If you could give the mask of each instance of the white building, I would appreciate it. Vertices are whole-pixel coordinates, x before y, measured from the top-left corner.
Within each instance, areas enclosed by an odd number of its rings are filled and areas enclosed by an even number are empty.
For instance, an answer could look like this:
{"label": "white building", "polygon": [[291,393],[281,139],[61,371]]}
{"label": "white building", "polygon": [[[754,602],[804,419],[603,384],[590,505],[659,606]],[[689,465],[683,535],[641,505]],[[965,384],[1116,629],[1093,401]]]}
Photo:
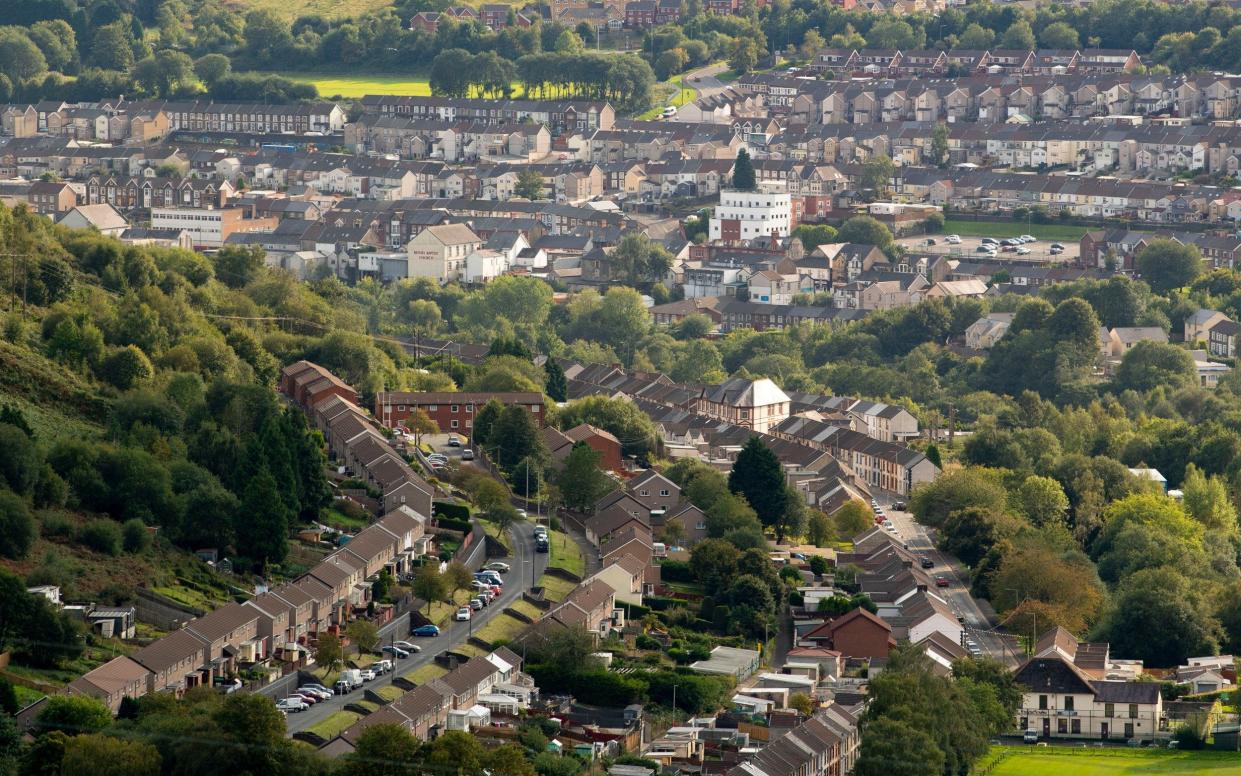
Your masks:
{"label": "white building", "polygon": [[709,240],[714,241],[746,241],[765,236],[787,236],[792,228],[792,204],[790,195],[781,187],[765,184],[757,191],[723,190],[720,195],[720,204],[715,210],[709,223]]}
{"label": "white building", "polygon": [[465,272],[468,256],[482,247],[483,241],[465,224],[448,224],[429,227],[410,240],[407,246],[409,264],[408,277],[431,277],[443,282],[461,279]]}

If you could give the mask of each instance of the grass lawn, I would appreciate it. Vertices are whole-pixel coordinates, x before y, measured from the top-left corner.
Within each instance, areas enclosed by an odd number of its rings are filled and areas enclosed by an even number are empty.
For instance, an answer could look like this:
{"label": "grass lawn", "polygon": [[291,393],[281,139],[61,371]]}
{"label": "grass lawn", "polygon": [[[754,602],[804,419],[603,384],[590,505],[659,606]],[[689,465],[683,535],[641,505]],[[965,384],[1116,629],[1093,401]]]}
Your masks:
{"label": "grass lawn", "polygon": [[464,655],[471,658],[485,656],[487,652],[476,646],[467,642],[462,644],[453,650],[456,653]]}
{"label": "grass lawn", "polygon": [[381,708],[380,705],[372,701],[367,700],[353,701],[351,704],[365,709],[370,713],[373,713]]}
{"label": "grass lawn", "polygon": [[655,104],[651,109],[636,117],[640,120],[651,120],[659,117],[665,106],[680,107],[696,99],[698,93],[696,89],[685,85],[683,81],[684,74],[671,77],[668,81],[655,84],[654,89],[654,100]]}
{"label": "grass lawn", "polygon": [[543,613],[539,608],[532,603],[523,599],[520,599],[508,607],[529,617],[533,620],[537,620]]}
{"label": "grass lawn", "polygon": [[539,579],[539,586],[543,587],[547,599],[557,602],[564,600],[576,587],[576,583],[553,576],[545,574]]}
{"label": "grass lawn", "polygon": [[19,685],[15,684],[13,686],[16,695],[18,708],[24,708],[37,701],[45,697],[45,694],[39,691]]}
{"label": "grass lawn", "polygon": [[552,532],[549,565],[555,566],[580,576],[584,576],[585,562],[581,550],[575,541],[565,533],[557,532]]}
{"label": "grass lawn", "polygon": [[704,595],[705,592],[701,584],[696,583],[674,582],[664,582],[665,587],[673,591],[678,592],[695,595]]}
{"label": "grass lawn", "polygon": [[317,735],[325,740],[330,740],[360,719],[360,715],[350,711],[339,711],[329,716],[307,729],[307,732]]}
{"label": "grass lawn", "polygon": [[1089,749],[1067,750],[1056,748],[1048,748],[1041,751],[1025,749],[1003,760],[991,772],[992,776],[1127,776],[1131,774],[1185,774],[1241,774],[1241,755],[1223,752],[1159,751],[1136,751],[1125,749]]}
{"label": "grass lawn", "polygon": [[462,590],[454,593],[454,603],[440,602],[433,603],[428,618],[434,624],[443,627],[461,606],[467,605],[469,601],[473,596],[472,591]]}
{"label": "grass lawn", "polygon": [[965,236],[1004,238],[1027,234],[1042,240],[1063,241],[1079,241],[1083,234],[1088,231],[1088,227],[1062,224],[1031,224],[1015,221],[1001,221],[997,222],[962,220],[948,218],[945,222],[944,233]]}
{"label": "grass lawn", "polygon": [[286,20],[290,21],[302,15],[314,14],[329,17],[354,17],[391,6],[393,0],[230,0],[226,4],[244,13],[250,10],[267,10]]}
{"label": "grass lawn", "polygon": [[489,520],[480,520],[486,534],[492,537],[498,541],[511,553],[510,537],[506,534],[501,534],[497,525]]}
{"label": "grass lawn", "polygon": [[368,520],[365,518],[358,518],[350,517],[334,507],[329,507],[323,520],[325,524],[330,526],[339,530],[362,529],[368,525]]}
{"label": "grass lawn", "polygon": [[435,663],[429,663],[401,676],[406,680],[412,682],[417,685],[421,685],[443,676],[448,673],[447,669]]}
{"label": "grass lawn", "polygon": [[[420,74],[374,74],[281,72],[277,74],[296,82],[315,85],[322,97],[358,98],[370,94],[380,94],[400,96],[431,96],[428,76]],[[518,98],[523,94],[520,83],[513,82],[514,98]]]}
{"label": "grass lawn", "polygon": [[399,687],[394,685],[387,685],[376,690],[374,690],[375,694],[379,696],[390,703],[399,698],[405,691]]}
{"label": "grass lawn", "polygon": [[474,632],[477,637],[489,643],[493,643],[499,640],[512,640],[528,625],[517,618],[502,613],[491,620],[481,630]]}

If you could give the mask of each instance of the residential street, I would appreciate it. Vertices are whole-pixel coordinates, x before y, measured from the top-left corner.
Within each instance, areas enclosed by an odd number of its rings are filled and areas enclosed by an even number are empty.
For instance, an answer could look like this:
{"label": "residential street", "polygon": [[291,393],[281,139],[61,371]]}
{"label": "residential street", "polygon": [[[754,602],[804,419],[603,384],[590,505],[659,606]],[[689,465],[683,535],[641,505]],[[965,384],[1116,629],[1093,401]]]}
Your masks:
{"label": "residential street", "polygon": [[[472,622],[457,622],[451,619],[437,638],[416,638],[409,635],[409,616],[404,614],[380,629],[382,644],[389,644],[395,641],[407,640],[422,647],[422,651],[398,662],[395,670],[344,696],[335,696],[329,700],[318,703],[304,711],[287,715],[287,729],[289,734],[304,730],[343,709],[346,704],[363,699],[365,689],[378,688],[391,683],[396,676],[403,675],[432,661],[436,655],[464,643],[475,629],[479,629],[520,597],[521,592],[532,587],[547,565],[548,554],[536,553],[531,526],[521,523],[514,528],[514,557],[502,559],[513,568],[503,576],[505,584],[501,597],[474,615]],[[484,565],[487,560],[484,555],[479,566]]]}
{"label": "residential street", "polygon": [[926,571],[934,577],[944,576],[950,580],[950,586],[946,588],[936,588],[935,592],[945,599],[953,610],[962,620],[968,635],[976,641],[985,654],[1013,667],[1019,663],[1017,647],[1011,637],[1005,637],[993,631],[993,622],[969,593],[968,572],[953,558],[936,549],[926,529],[915,521],[911,513],[892,509],[890,503],[883,505],[885,513],[891,520],[910,550],[920,555],[927,555],[936,565]]}

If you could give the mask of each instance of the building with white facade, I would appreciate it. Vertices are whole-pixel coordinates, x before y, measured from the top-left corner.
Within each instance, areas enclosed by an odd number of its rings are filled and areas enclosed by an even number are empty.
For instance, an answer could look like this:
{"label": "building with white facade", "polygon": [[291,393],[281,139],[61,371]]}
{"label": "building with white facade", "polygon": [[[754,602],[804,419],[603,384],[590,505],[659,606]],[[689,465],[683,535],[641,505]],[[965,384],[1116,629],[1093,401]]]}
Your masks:
{"label": "building with white facade", "polygon": [[197,208],[153,207],[151,211],[151,228],[157,230],[169,230],[188,233],[195,248],[217,248],[223,246],[230,235],[240,232],[267,231],[274,229],[279,224],[276,217],[247,217],[250,213],[244,208]]}
{"label": "building with white facade", "polygon": [[746,241],[765,236],[787,236],[793,227],[793,216],[791,196],[783,187],[772,184],[763,184],[757,191],[721,190],[719,206],[714,211],[709,223],[709,237],[710,241]]}
{"label": "building with white facade", "polygon": [[461,279],[466,272],[467,258],[483,246],[483,242],[466,224],[447,224],[429,227],[410,240],[407,247],[409,265],[407,277],[431,277],[443,282]]}

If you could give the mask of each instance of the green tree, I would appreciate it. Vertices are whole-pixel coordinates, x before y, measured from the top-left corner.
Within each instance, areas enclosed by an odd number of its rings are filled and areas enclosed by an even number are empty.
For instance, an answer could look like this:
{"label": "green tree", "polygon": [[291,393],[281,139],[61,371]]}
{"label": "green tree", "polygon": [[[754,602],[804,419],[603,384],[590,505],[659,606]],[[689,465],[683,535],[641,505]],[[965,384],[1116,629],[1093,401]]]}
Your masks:
{"label": "green tree", "polygon": [[101,362],[98,370],[99,376],[120,390],[128,390],[138,383],[148,379],[154,374],[154,368],[145,353],[133,344],[113,349]]}
{"label": "green tree", "polygon": [[229,767],[240,773],[279,773],[288,751],[285,738],[286,728],[284,716],[276,707],[272,698],[256,693],[233,693],[225,697],[220,707],[213,715],[213,720],[230,744],[229,750]]}
{"label": "green tree", "polygon": [[264,265],[266,252],[259,246],[224,246],[214,256],[214,270],[217,277],[228,286],[241,289],[257,278]]}
{"label": "green tree", "polygon": [[1023,514],[1035,525],[1041,527],[1057,524],[1061,524],[1065,521],[1069,506],[1069,502],[1060,484],[1052,478],[1033,475],[1026,478],[1018,488],[1016,496]]}
{"label": "green tree", "polygon": [[742,495],[754,510],[763,525],[774,529],[778,542],[782,542],[787,528],[788,492],[783,468],[775,455],[758,436],[751,436],[739,453],[729,475],[728,486],[732,493]]}
{"label": "green tree", "polygon": [[87,771],[102,776],[158,776],[161,772],[161,756],[154,745],[136,740],[128,740],[99,734],[75,735],[66,742],[61,768],[63,772],[83,773]]}
{"label": "green tree", "polygon": [[509,405],[502,410],[489,434],[489,441],[493,447],[494,459],[500,467],[511,474],[521,464],[528,459],[539,461],[545,457],[546,451],[535,420],[526,409],[518,405]]}
{"label": "green tree", "polygon": [[1191,655],[1217,654],[1223,634],[1221,626],[1211,613],[1203,587],[1174,569],[1165,567],[1138,571],[1123,581],[1118,589],[1110,615],[1101,626],[1102,634],[1119,654],[1127,654],[1154,667],[1172,667],[1182,663]]}
{"label": "green tree", "polygon": [[695,545],[691,552],[690,568],[695,578],[709,590],[723,589],[736,574],[740,553],[737,548],[728,542],[721,539],[706,539]]}
{"label": "green tree", "polygon": [[1184,508],[1194,519],[1201,523],[1211,532],[1227,536],[1235,533],[1237,526],[1237,516],[1236,509],[1229,496],[1227,485],[1223,479],[1217,476],[1209,477],[1191,462],[1186,468],[1184,479],[1181,486]]}
{"label": "green tree", "polygon": [[343,664],[344,654],[341,640],[336,635],[328,633],[320,636],[317,642],[314,655],[316,664],[330,672],[340,668]]}
{"label": "green tree", "polygon": [[[531,200],[538,200],[544,197],[544,179],[542,174],[536,170],[528,169],[519,172],[517,182],[514,187],[514,195],[520,197]],[[565,34],[573,34],[567,30]]]}
{"label": "green tree", "polygon": [[132,67],[134,60],[132,48],[132,39],[128,29],[120,23],[106,25],[94,31],[91,53],[94,64],[104,70],[128,71]]}
{"label": "green tree", "polygon": [[623,453],[645,460],[659,451],[659,437],[652,420],[631,401],[600,396],[590,396],[570,402],[560,410],[558,421],[562,428],[570,428],[586,423],[609,432],[621,441]]}
{"label": "green tree", "polygon": [[563,500],[566,506],[580,512],[589,511],[599,499],[615,488],[614,483],[600,468],[602,454],[582,442],[577,442],[572,448],[564,461],[563,468],[556,479]]}
{"label": "green tree", "polygon": [[45,72],[48,66],[46,58],[41,50],[21,28],[15,27],[0,28],[0,72],[15,84]]}
{"label": "green tree", "polygon": [[231,62],[227,56],[217,53],[211,53],[203,56],[196,60],[194,66],[195,73],[201,82],[210,89],[216,84],[231,73]]}
{"label": "green tree", "polygon": [[236,532],[240,547],[261,566],[281,562],[286,558],[288,547],[288,508],[281,498],[276,480],[269,471],[263,469],[249,479],[242,495]]}
{"label": "green tree", "polygon": [[817,547],[822,547],[832,539],[833,533],[831,521],[823,512],[815,510],[809,517],[807,531],[807,542]]}
{"label": "green tree", "polygon": [[991,30],[984,27],[976,22],[971,22],[958,37],[958,48],[966,50],[985,50],[991,48],[995,40],[995,33]]}
{"label": "green tree", "polygon": [[[859,187],[864,191],[873,192],[873,198],[881,198],[886,197],[891,180],[895,173],[895,166],[891,158],[885,154],[874,154],[863,163],[861,173],[859,177]],[[848,227],[849,221],[844,226]]]}
{"label": "green tree", "polygon": [[1002,48],[1023,51],[1033,51],[1036,46],[1035,38],[1029,22],[1023,19],[1019,19],[1006,30],[1000,42]]}
{"label": "green tree", "polygon": [[1058,21],[1045,26],[1039,36],[1039,40],[1043,48],[1056,49],[1077,49],[1081,46],[1077,30],[1066,22]]}
{"label": "green tree", "polygon": [[1114,381],[1115,387],[1120,390],[1148,391],[1160,386],[1166,386],[1170,389],[1192,386],[1197,383],[1197,373],[1193,359],[1187,351],[1180,347],[1167,343],[1146,340],[1135,343],[1123,356]]}
{"label": "green tree", "polygon": [[36,726],[40,732],[61,731],[75,736],[103,731],[112,724],[112,715],[107,706],[93,697],[80,695],[53,695],[48,698],[36,716]]}
{"label": "green tree", "polygon": [[948,470],[931,482],[916,486],[910,501],[910,509],[920,523],[934,527],[942,527],[951,513],[967,507],[980,507],[997,512],[1004,511],[1007,499],[1007,494],[1002,484],[987,470],[974,468]]}
{"label": "green tree", "polygon": [[415,776],[420,772],[417,761],[422,744],[403,726],[392,723],[382,723],[369,726],[358,736],[353,751],[345,759],[345,773],[349,776]]}
{"label": "green tree", "polygon": [[373,652],[379,643],[380,638],[377,627],[367,619],[356,619],[348,625],[346,632],[351,641],[356,644],[361,652],[366,653]]}
{"label": "green tree", "polygon": [[26,502],[16,494],[9,491],[0,491],[0,556],[11,559],[23,559],[28,554],[37,536],[37,528]]}
{"label": "green tree", "polygon": [[448,594],[448,587],[440,572],[437,563],[428,563],[418,568],[413,584],[412,589],[414,595],[426,602],[428,614],[433,603],[444,600]]}
{"label": "green tree", "polygon": [[947,124],[941,122],[936,125],[932,135],[931,152],[932,157],[931,161],[937,166],[943,168],[946,164],[949,157],[949,143],[950,133]]}
{"label": "green tree", "polygon": [[752,161],[747,150],[743,148],[738,151],[733,170],[733,187],[742,191],[753,191],[756,187],[756,176]]}
{"label": "green tree", "polygon": [[855,216],[844,222],[837,235],[837,240],[841,242],[869,244],[886,251],[892,246],[894,239],[889,229],[877,220],[869,216]]}
{"label": "green tree", "polygon": [[836,228],[823,224],[801,224],[792,230],[791,236],[800,240],[806,251],[811,251],[818,246],[835,242],[838,234]]}
{"label": "green tree", "polygon": [[120,555],[123,544],[122,530],[116,522],[107,518],[100,518],[87,522],[78,533],[77,540],[83,544],[97,551],[113,557]]}
{"label": "green tree", "polygon": [[454,561],[447,566],[442,574],[442,578],[449,591],[449,594],[454,594],[459,591],[468,589],[471,585],[473,578],[472,571],[459,561]]}
{"label": "green tree", "polygon": [[473,440],[477,446],[483,447],[491,443],[491,434],[496,422],[504,408],[503,404],[496,399],[491,398],[476,412],[473,428]]}
{"label": "green tree", "polygon": [[839,509],[833,516],[836,537],[846,541],[858,536],[874,526],[874,512],[865,504],[858,500],[850,500]]}
{"label": "green tree", "polygon": [[1001,540],[1015,534],[1018,527],[1017,522],[1000,513],[981,507],[966,507],[950,513],[939,536],[939,545],[944,551],[953,555],[970,567],[977,567],[987,552]]}
{"label": "green tree", "polygon": [[1204,272],[1201,254],[1197,246],[1182,244],[1168,239],[1154,239],[1137,255],[1135,264],[1140,276],[1156,293],[1163,293],[1189,285]]}
{"label": "green tree", "polygon": [[568,389],[566,376],[559,364],[554,358],[548,358],[544,365],[544,369],[546,376],[544,391],[554,402],[567,402]]}
{"label": "green tree", "polygon": [[759,57],[758,47],[752,38],[742,36],[734,40],[728,59],[728,64],[733,71],[740,75],[748,74],[757,64]]}

